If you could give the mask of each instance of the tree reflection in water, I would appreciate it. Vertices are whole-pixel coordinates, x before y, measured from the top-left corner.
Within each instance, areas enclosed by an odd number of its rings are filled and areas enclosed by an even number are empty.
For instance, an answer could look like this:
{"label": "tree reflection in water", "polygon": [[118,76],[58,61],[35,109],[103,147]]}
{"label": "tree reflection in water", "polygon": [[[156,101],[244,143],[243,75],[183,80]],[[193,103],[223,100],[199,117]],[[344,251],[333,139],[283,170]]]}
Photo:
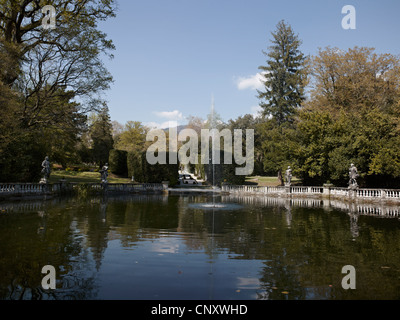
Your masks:
{"label": "tree reflection in water", "polygon": [[[258,197],[220,197],[214,201],[232,206],[232,210],[203,210],[200,204],[212,202],[207,196],[191,196],[138,195],[127,197],[114,197],[79,199],[64,199],[0,204],[0,274],[0,298],[4,300],[29,299],[60,300],[115,299],[179,299],[183,298],[214,299],[396,299],[400,297],[398,289],[400,273],[400,224],[396,207],[356,203],[352,204],[314,199],[293,199]],[[344,291],[341,287],[341,267],[349,264],[355,266],[357,273],[357,290]],[[45,265],[54,265],[57,273],[56,290],[44,290],[41,286],[42,277],[41,268]]]}

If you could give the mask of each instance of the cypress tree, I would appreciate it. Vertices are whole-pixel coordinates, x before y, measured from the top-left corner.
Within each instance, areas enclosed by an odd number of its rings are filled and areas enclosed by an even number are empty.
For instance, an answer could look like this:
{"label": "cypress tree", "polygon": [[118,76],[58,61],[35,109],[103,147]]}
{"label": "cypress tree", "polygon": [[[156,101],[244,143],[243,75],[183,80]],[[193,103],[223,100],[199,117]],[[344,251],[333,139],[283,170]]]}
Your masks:
{"label": "cypress tree", "polygon": [[108,108],[107,106],[103,106],[99,113],[96,116],[94,121],[90,127],[90,136],[92,140],[92,147],[93,159],[97,165],[102,166],[109,161],[109,152],[113,147],[112,126]]}

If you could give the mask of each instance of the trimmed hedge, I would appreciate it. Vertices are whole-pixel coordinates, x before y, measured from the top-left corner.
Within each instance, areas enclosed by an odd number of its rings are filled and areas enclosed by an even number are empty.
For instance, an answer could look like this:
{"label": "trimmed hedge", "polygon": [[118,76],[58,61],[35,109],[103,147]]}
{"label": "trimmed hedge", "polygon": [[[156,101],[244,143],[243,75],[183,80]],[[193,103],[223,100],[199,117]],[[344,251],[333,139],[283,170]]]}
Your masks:
{"label": "trimmed hedge", "polygon": [[222,149],[220,152],[220,164],[214,164],[210,163],[208,164],[204,164],[204,170],[207,181],[214,185],[221,186],[222,183],[226,183],[236,185],[243,185],[245,182],[246,176],[242,175],[236,175],[236,167],[241,167],[234,163],[234,159],[232,157],[232,164],[224,164],[224,152]]}
{"label": "trimmed hedge", "polygon": [[[110,151],[109,163],[111,172],[120,175],[127,175],[130,177],[134,176],[135,181],[146,183],[160,183],[163,181],[169,181],[171,186],[178,184],[179,174],[179,164],[168,164],[169,160],[169,152],[166,152],[166,156],[167,164],[160,164],[158,163],[153,165],[149,164],[146,158],[146,152],[128,152],[114,149]],[[212,185],[220,185],[224,182],[225,183],[240,185],[245,183],[245,176],[236,175],[235,170],[238,166],[234,162],[231,164],[223,164],[224,154],[222,150],[221,151],[220,158],[222,163],[217,165],[207,164],[197,164],[195,167],[200,176],[207,179]],[[212,174],[215,169],[214,175]]]}
{"label": "trimmed hedge", "polygon": [[128,176],[131,177],[133,176],[135,180],[136,181],[140,182],[144,182],[144,177],[142,160],[142,153],[133,151],[135,152],[128,152],[127,158]]}
{"label": "trimmed hedge", "polygon": [[110,172],[111,172],[118,175],[127,176],[128,172],[127,161],[127,151],[112,149],[111,151],[110,149],[109,160],[109,164]]}
{"label": "trimmed hedge", "polygon": [[138,152],[129,152],[127,159],[128,169],[128,173],[130,177],[134,176],[135,181],[147,183],[160,183],[163,181],[168,181],[171,186],[178,184],[179,174],[179,164],[168,164],[169,160],[169,152],[166,153],[167,164],[159,164],[159,163],[152,165],[147,162],[146,155],[146,151],[140,153]]}

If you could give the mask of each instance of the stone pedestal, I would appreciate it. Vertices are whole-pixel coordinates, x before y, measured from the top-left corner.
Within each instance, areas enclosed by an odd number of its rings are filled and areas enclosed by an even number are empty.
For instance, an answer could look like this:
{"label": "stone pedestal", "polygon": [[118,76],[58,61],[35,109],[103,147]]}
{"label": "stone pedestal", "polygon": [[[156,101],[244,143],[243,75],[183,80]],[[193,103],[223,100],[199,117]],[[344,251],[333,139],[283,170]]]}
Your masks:
{"label": "stone pedestal", "polygon": [[291,192],[291,184],[289,183],[285,183],[285,192],[288,196]]}
{"label": "stone pedestal", "polygon": [[331,184],[324,184],[323,187],[323,194],[324,196],[329,198],[330,196],[330,188],[334,186]]}
{"label": "stone pedestal", "polygon": [[351,199],[355,199],[357,196],[358,185],[356,184],[352,184],[348,187],[349,191],[349,198]]}
{"label": "stone pedestal", "polygon": [[163,191],[164,194],[168,194],[169,193],[168,191],[169,185],[169,181],[162,181]]}

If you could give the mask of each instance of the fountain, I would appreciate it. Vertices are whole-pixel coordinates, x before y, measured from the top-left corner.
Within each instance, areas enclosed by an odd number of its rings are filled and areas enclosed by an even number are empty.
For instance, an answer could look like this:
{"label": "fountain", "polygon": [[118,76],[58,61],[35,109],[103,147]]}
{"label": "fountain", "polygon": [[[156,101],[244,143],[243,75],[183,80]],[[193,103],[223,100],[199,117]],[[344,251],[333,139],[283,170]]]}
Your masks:
{"label": "fountain", "polygon": [[[208,162],[212,164],[212,188],[214,192],[220,189],[215,183],[215,165],[214,161],[215,157],[215,152],[219,152],[219,150],[216,150],[214,145],[215,133],[212,129],[217,129],[217,120],[215,116],[214,97],[212,96],[211,110],[210,117],[210,122],[209,124],[212,131],[212,144],[211,155]],[[189,204],[190,208],[198,209],[227,210],[235,210],[243,207],[237,204],[229,203],[221,203],[223,202],[215,203],[215,195],[213,195],[212,202],[202,203],[195,203]]]}
{"label": "fountain", "polygon": [[[214,245],[215,223],[215,210],[236,210],[242,208],[243,206],[238,204],[230,203],[216,202],[215,199],[217,190],[219,189],[216,184],[215,177],[215,163],[216,153],[214,152],[219,152],[219,150],[215,150],[215,131],[211,129],[217,129],[215,116],[214,103],[214,97],[212,97],[210,120],[209,126],[212,131],[212,143],[211,156],[209,159],[208,163],[211,163],[212,171],[212,187],[213,193],[212,198],[212,202],[200,203],[192,203],[188,204],[188,208],[197,209],[204,211],[210,210],[212,215],[212,223],[210,235],[211,245],[210,243],[211,253],[212,257],[214,253]],[[214,261],[210,265],[210,294],[209,299],[212,300],[214,291]]]}
{"label": "fountain", "polygon": [[188,207],[194,209],[213,210],[214,213],[214,210],[237,210],[243,207],[244,206],[234,203],[216,203],[213,201],[214,202],[198,203],[192,203],[188,204]]}

